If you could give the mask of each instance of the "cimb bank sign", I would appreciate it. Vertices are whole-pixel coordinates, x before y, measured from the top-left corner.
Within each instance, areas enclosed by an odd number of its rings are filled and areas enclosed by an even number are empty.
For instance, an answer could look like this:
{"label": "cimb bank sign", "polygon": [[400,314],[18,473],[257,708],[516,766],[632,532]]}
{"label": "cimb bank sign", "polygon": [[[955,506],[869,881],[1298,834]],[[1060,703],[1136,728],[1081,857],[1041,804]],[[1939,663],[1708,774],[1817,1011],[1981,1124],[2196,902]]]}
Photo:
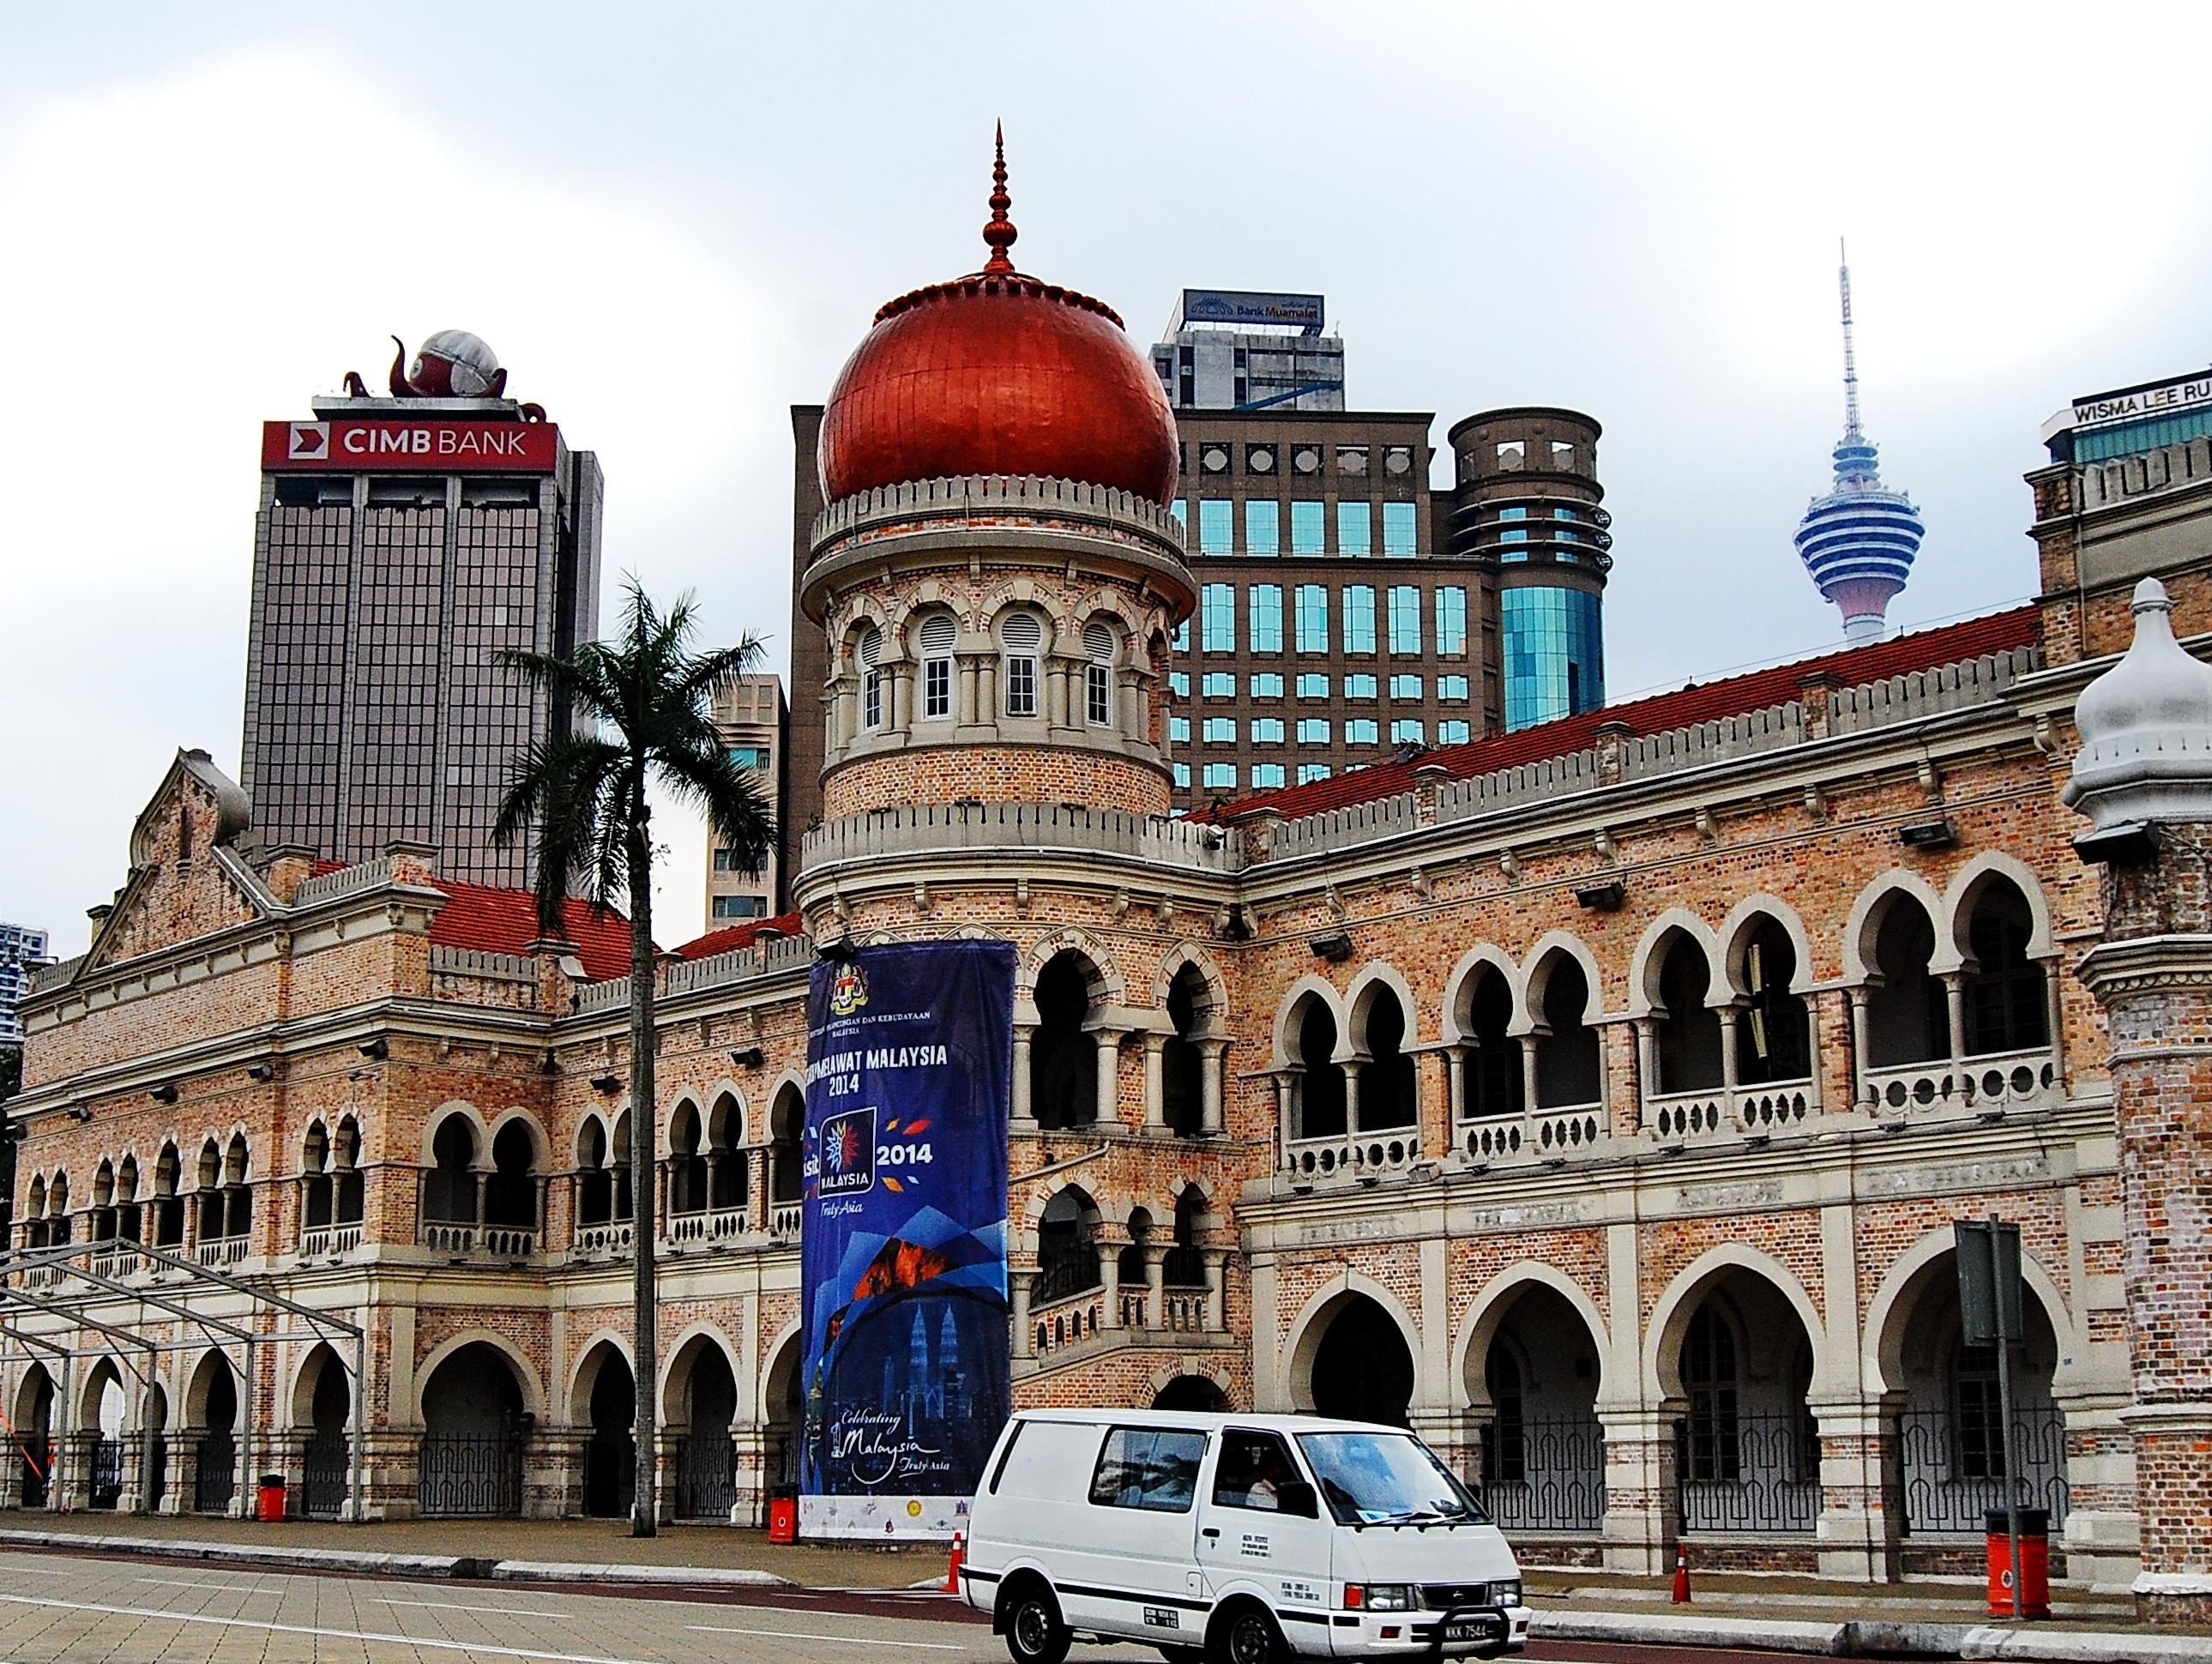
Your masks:
{"label": "cimb bank sign", "polygon": [[557,469],[559,442],[556,427],[547,422],[419,422],[360,420],[264,422],[262,465],[264,470],[334,472],[374,471],[485,471],[552,473]]}

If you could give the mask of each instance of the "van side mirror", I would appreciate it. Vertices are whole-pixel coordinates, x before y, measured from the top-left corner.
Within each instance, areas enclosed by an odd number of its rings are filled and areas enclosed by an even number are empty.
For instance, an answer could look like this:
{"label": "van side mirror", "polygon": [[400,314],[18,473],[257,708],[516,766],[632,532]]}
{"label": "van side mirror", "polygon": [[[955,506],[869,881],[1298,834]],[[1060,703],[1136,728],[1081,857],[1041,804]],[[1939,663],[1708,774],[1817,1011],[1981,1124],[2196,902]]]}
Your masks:
{"label": "van side mirror", "polygon": [[1283,1515],[1312,1519],[1318,1517],[1318,1508],[1315,1488],[1304,1480],[1289,1480],[1281,1484],[1277,1490],[1277,1510]]}

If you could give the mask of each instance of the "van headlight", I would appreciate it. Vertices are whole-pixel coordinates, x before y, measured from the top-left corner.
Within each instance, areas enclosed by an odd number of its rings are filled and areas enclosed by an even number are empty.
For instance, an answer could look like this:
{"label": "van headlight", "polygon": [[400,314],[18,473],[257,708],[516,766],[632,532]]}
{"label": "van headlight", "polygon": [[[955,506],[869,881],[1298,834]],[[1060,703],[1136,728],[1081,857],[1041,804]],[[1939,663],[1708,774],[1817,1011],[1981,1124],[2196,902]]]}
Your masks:
{"label": "van headlight", "polygon": [[1502,1607],[1514,1607],[1522,1604],[1522,1586],[1518,1579],[1494,1581],[1492,1585],[1492,1597],[1494,1603]]}
{"label": "van headlight", "polygon": [[1411,1610],[1413,1605],[1412,1587],[1406,1584],[1346,1584],[1346,1606],[1349,1608],[1380,1612],[1403,1612]]}

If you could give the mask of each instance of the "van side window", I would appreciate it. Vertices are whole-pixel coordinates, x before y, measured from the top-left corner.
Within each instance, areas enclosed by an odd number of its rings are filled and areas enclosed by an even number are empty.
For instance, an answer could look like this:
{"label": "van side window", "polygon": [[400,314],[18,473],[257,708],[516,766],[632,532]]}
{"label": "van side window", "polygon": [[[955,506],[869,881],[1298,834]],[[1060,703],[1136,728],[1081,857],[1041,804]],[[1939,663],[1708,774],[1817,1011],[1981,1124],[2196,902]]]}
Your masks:
{"label": "van side window", "polygon": [[1013,1423],[1008,1431],[1004,1446],[991,1473],[988,1488],[990,1494],[995,1494],[1023,1431],[1029,1424],[1017,1420]]}
{"label": "van side window", "polygon": [[1194,1501],[1197,1476],[1206,1445],[1205,1433],[1176,1430],[1115,1427],[1108,1432],[1091,1481],[1088,1499],[1096,1505],[1175,1512],[1189,1511]]}
{"label": "van side window", "polygon": [[1273,1434],[1231,1430],[1224,1433],[1212,1499],[1215,1505],[1273,1511],[1280,1509],[1279,1492],[1284,1485],[1298,1479],[1298,1473],[1281,1440]]}

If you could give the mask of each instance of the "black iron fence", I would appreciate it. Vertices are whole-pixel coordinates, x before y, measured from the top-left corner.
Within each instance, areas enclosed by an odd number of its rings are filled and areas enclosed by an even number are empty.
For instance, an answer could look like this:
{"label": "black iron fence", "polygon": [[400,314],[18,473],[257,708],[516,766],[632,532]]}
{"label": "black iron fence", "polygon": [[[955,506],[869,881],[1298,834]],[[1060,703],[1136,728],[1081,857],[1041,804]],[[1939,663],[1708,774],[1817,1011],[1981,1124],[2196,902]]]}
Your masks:
{"label": "black iron fence", "polygon": [[521,1510],[523,1448],[520,1438],[504,1435],[433,1435],[422,1438],[418,1461],[418,1508],[424,1515],[519,1515]]}
{"label": "black iron fence", "polygon": [[20,1506],[25,1509],[38,1509],[46,1506],[52,1466],[53,1448],[50,1442],[40,1445],[35,1436],[25,1444],[20,1457],[21,1479],[19,1489]]}
{"label": "black iron fence", "polygon": [[678,1518],[696,1520],[726,1520],[736,1500],[735,1442],[728,1433],[680,1436],[675,1442],[675,1511]]}
{"label": "black iron fence", "polygon": [[328,1519],[340,1516],[351,1485],[351,1437],[347,1429],[318,1430],[308,1436],[303,1456],[301,1510],[307,1517]]}
{"label": "black iron fence", "polygon": [[635,1506],[636,1473],[635,1437],[628,1433],[595,1433],[583,1448],[583,1512],[589,1517],[611,1518],[626,1516]]}
{"label": "black iron fence", "polygon": [[[1993,1408],[1985,1415],[1935,1410],[1905,1410],[1899,1418],[1899,1459],[1906,1533],[1982,1533],[1984,1509],[2003,1508],[2002,1429]],[[2015,1501],[2021,1506],[2048,1509],[2054,1531],[2063,1525],[2070,1503],[2063,1413],[2055,1406],[2014,1410],[2013,1422]]]}
{"label": "black iron fence", "polygon": [[90,1507],[96,1509],[113,1509],[118,1506],[123,1487],[124,1448],[122,1439],[102,1436],[93,1442],[88,1501]]}
{"label": "black iron fence", "polygon": [[1601,1524],[1606,1505],[1603,1433],[1595,1416],[1577,1418],[1523,1419],[1502,1416],[1482,1430],[1482,1499],[1495,1521],[1504,1529],[1597,1530]]}
{"label": "black iron fence", "polygon": [[1695,1413],[1676,1424],[1677,1522],[1683,1532],[1751,1533],[1810,1533],[1815,1528],[1820,1508],[1820,1447],[1815,1423],[1808,1412],[1751,1413],[1730,1411]]}
{"label": "black iron fence", "polygon": [[1088,1242],[1055,1250],[1040,1252],[1040,1268],[1032,1288],[1031,1305],[1039,1306],[1101,1287],[1097,1249]]}
{"label": "black iron fence", "polygon": [[194,1511],[203,1514],[227,1514],[236,1491],[236,1453],[234,1439],[229,1432],[207,1433],[196,1441]]}

